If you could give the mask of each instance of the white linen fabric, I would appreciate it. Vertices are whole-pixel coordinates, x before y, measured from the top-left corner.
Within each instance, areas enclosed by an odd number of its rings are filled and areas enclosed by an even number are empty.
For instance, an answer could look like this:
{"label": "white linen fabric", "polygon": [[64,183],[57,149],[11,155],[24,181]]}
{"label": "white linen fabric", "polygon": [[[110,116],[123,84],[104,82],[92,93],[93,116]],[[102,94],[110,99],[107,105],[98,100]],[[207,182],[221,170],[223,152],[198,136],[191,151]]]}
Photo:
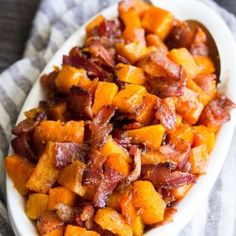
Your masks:
{"label": "white linen fabric", "polygon": [[[7,155],[11,133],[11,129],[14,125],[26,97],[40,72],[48,61],[68,37],[81,25],[94,15],[104,8],[117,2],[113,0],[43,0],[36,15],[30,37],[27,44],[23,59],[15,63],[0,75],[0,172],[0,194],[1,198],[0,205],[0,235],[5,236],[14,235],[11,229],[5,206],[4,185],[4,177],[3,158]],[[236,133],[234,140],[220,175],[209,197],[202,207],[187,226],[183,229],[179,236],[236,236],[236,142]],[[231,14],[214,3],[210,0],[200,0],[220,14],[227,24],[236,38],[236,18]]]}

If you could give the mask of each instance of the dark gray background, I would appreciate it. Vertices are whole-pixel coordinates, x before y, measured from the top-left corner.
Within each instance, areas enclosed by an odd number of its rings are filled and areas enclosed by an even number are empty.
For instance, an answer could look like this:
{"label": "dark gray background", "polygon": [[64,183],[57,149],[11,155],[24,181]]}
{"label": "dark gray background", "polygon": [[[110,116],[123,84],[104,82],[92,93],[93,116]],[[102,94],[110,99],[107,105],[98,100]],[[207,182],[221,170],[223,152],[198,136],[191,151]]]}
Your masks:
{"label": "dark gray background", "polygon": [[[10,65],[14,62],[21,58],[24,50],[25,41],[26,42],[30,32],[32,21],[34,17],[38,7],[40,0],[0,0],[0,73]],[[236,15],[236,0],[214,0],[224,7]]]}

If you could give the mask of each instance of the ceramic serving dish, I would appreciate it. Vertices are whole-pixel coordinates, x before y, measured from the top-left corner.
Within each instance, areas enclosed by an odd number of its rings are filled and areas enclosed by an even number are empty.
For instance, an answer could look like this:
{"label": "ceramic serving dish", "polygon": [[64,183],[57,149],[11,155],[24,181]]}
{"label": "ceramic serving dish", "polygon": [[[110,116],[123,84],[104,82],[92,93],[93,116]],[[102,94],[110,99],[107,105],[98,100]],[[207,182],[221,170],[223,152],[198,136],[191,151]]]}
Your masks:
{"label": "ceramic serving dish", "polygon": [[[222,92],[231,98],[235,103],[236,99],[236,68],[235,64],[236,58],[236,51],[234,39],[225,23],[211,8],[199,1],[195,0],[152,0],[153,4],[159,6],[172,12],[176,18],[183,20],[191,19],[201,22],[210,32],[215,40],[220,55],[221,67],[220,79]],[[231,112],[231,120],[224,125],[218,133],[216,143],[210,157],[206,173],[199,178],[197,182],[188,193],[184,199],[180,201],[176,207],[177,211],[172,222],[157,228],[153,228],[144,235],[149,236],[174,236],[190,221],[195,212],[199,209],[203,201],[208,195],[219,173],[227,154],[232,138],[236,121],[236,111]],[[35,226],[30,220],[24,212],[25,204],[24,198],[16,191],[10,178],[6,175],[7,197],[7,201],[10,218],[14,231],[17,236],[31,236],[38,235]],[[54,65],[61,65],[62,56],[68,53],[73,46],[82,45],[86,35],[85,28],[86,23],[78,29],[63,45],[57,52],[41,73],[48,73],[52,70]],[[38,79],[26,100],[18,119],[17,123],[23,119],[25,111],[37,106],[39,101],[45,98]],[[117,4],[99,13],[110,19],[117,16]]]}

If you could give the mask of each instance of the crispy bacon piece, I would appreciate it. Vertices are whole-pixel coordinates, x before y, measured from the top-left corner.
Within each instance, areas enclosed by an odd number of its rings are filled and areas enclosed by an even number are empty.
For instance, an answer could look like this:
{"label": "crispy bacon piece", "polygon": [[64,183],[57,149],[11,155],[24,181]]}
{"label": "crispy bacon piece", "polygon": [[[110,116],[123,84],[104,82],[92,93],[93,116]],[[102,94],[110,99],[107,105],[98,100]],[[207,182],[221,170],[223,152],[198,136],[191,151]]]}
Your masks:
{"label": "crispy bacon piece", "polygon": [[91,229],[93,226],[93,217],[95,213],[95,211],[92,205],[90,204],[85,204],[83,207],[82,213],[81,213],[80,217],[83,222],[85,222],[85,225],[87,229]]}
{"label": "crispy bacon piece", "polygon": [[210,127],[214,128],[215,132],[216,131],[222,126],[222,124],[230,120],[230,113],[231,109],[235,108],[236,106],[231,100],[224,95],[219,95],[211,101],[205,108],[202,113],[199,120],[199,123],[207,126]]}
{"label": "crispy bacon piece", "polygon": [[77,118],[82,119],[91,119],[93,115],[91,105],[92,107],[92,97],[90,93],[83,89],[82,88],[73,86],[70,90],[70,92],[68,98],[67,106],[69,111],[71,111]]}
{"label": "crispy bacon piece", "polygon": [[127,136],[124,132],[118,129],[114,129],[112,132],[112,136],[113,138],[118,144],[127,149],[127,148],[131,146],[131,142],[132,138]]}
{"label": "crispy bacon piece", "polygon": [[56,87],[55,80],[58,74],[58,71],[54,71],[56,70],[52,71],[51,73],[42,75],[40,79],[40,82],[43,88],[47,93],[47,95],[53,95],[56,91]]}
{"label": "crispy bacon piece", "polygon": [[181,139],[177,139],[176,138],[175,143],[168,144],[166,145],[162,145],[159,149],[160,153],[174,162],[175,162],[178,164],[178,168],[181,169],[187,164],[189,157],[191,149],[190,145],[183,140]]}
{"label": "crispy bacon piece", "polygon": [[86,144],[81,144],[69,142],[59,143],[61,142],[56,142],[55,145],[55,162],[56,168],[60,169],[64,168],[72,162],[72,160],[79,160],[83,162],[85,162],[85,158],[89,149],[88,145]]}
{"label": "crispy bacon piece", "polygon": [[33,150],[32,149],[31,138],[29,134],[27,133],[23,133],[21,134],[13,139],[12,139],[11,143],[12,147],[17,154],[28,159],[30,161],[35,162],[37,161],[37,157]]}
{"label": "crispy bacon piece", "polygon": [[194,78],[194,82],[197,83],[198,86],[209,95],[212,96],[212,93],[216,92],[216,75],[214,74],[201,74],[199,75]]}
{"label": "crispy bacon piece", "polygon": [[175,103],[175,99],[173,98],[167,98],[159,100],[158,99],[157,109],[156,114],[155,112],[156,118],[156,119],[160,121],[166,128],[166,129],[170,130],[171,129],[175,126],[176,122],[176,114]]}
{"label": "crispy bacon piece", "polygon": [[62,222],[69,223],[73,221],[75,216],[75,212],[74,212],[73,208],[72,208],[69,206],[63,203],[60,203],[56,205],[56,212],[57,216]]}
{"label": "crispy bacon piece", "polygon": [[105,165],[103,177],[100,182],[97,186],[93,200],[94,206],[98,208],[102,208],[105,207],[108,197],[110,196],[115,189],[117,185],[123,178],[123,177],[120,173],[109,167]]}
{"label": "crispy bacon piece", "polygon": [[134,168],[128,176],[119,184],[118,189],[119,190],[126,188],[129,185],[140,177],[141,171],[141,150],[137,148],[138,147],[134,145],[130,147],[130,155],[134,157]]}
{"label": "crispy bacon piece", "polygon": [[53,211],[45,211],[38,219],[36,225],[37,229],[41,236],[47,234],[56,229],[64,224],[64,222],[63,222],[58,218],[57,214]]}
{"label": "crispy bacon piece", "polygon": [[196,182],[196,176],[192,174],[185,172],[177,171],[173,171],[167,181],[167,186],[171,188],[174,188],[183,186],[187,184],[194,183]]}
{"label": "crispy bacon piece", "polygon": [[110,120],[115,113],[115,107],[108,105],[110,106],[104,106],[94,118],[91,123],[90,122],[89,128],[91,132],[91,136],[89,142],[91,146],[92,149],[97,148],[98,148],[103,145],[112,129],[112,125],[110,124],[109,123]]}
{"label": "crispy bacon piece", "polygon": [[94,223],[93,226],[92,230],[98,233],[103,236],[115,236],[115,234],[114,234],[110,231],[102,229],[98,224]]}

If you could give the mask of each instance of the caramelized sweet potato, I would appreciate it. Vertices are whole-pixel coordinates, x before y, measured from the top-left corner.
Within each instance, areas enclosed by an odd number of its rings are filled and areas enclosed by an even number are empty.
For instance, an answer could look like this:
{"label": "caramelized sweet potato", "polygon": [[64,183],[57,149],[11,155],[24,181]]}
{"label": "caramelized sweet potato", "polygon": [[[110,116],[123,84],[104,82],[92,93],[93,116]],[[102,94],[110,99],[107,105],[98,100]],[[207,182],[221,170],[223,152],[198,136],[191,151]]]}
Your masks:
{"label": "caramelized sweet potato", "polygon": [[47,234],[43,234],[43,236],[63,236],[64,234],[64,226],[60,226],[62,227],[59,227],[53,230],[49,233]]}
{"label": "caramelized sweet potato", "polygon": [[84,195],[86,191],[86,187],[82,185],[82,179],[83,175],[86,165],[78,160],[76,160],[62,170],[58,179],[58,183],[65,187],[69,188],[70,190],[79,195],[82,196]]}
{"label": "caramelized sweet potato", "polygon": [[120,90],[113,100],[113,105],[115,105],[120,111],[130,113],[135,113],[140,104],[143,100],[144,96],[146,93],[147,92],[145,87],[143,86],[131,84],[127,84],[124,89]]}
{"label": "caramelized sweet potato", "polygon": [[141,22],[139,16],[137,12],[134,8],[131,8],[126,11],[122,11],[120,15],[121,18],[123,22],[126,27],[141,27]]}
{"label": "caramelized sweet potato", "polygon": [[156,165],[160,163],[163,163],[171,161],[172,160],[168,157],[164,155],[158,151],[147,151],[146,153],[145,151],[142,155],[141,162],[142,160],[142,165]]}
{"label": "caramelized sweet potato", "polygon": [[162,142],[165,131],[165,128],[161,125],[150,125],[152,126],[147,126],[142,128],[131,130],[126,131],[127,135],[133,138],[136,142],[140,143],[144,143],[151,149],[157,150],[160,146]]}
{"label": "caramelized sweet potato", "polygon": [[34,164],[30,162],[26,159],[14,154],[15,155],[8,156],[5,158],[4,163],[8,174],[12,180],[16,189],[21,195],[25,195],[28,194],[29,191],[27,187],[26,186],[27,182],[32,174],[34,170],[35,166]]}
{"label": "caramelized sweet potato", "polygon": [[142,85],[145,83],[145,76],[143,71],[141,68],[130,65],[119,63],[116,67],[116,74],[119,81],[133,84]]}
{"label": "caramelized sweet potato", "polygon": [[53,142],[49,141],[48,143],[35,168],[26,185],[26,187],[33,191],[41,193],[47,193],[48,191],[58,179],[60,171],[56,168],[55,161],[55,153],[54,155],[55,149],[55,145]]}
{"label": "caramelized sweet potato", "polygon": [[48,208],[50,210],[55,210],[57,205],[60,203],[61,203],[65,204],[69,206],[73,206],[75,202],[76,198],[76,194],[69,189],[65,187],[61,186],[53,188],[52,187],[49,191]]}
{"label": "caramelized sweet potato", "polygon": [[122,215],[120,214],[116,211],[111,208],[107,207],[106,208],[100,209],[97,212],[94,219],[95,222],[102,227],[102,229],[110,231],[114,234],[121,236],[133,236],[132,229],[126,222]]}
{"label": "caramelized sweet potato", "polygon": [[126,44],[127,43],[138,42],[142,42],[143,44],[147,43],[145,41],[145,30],[142,28],[137,27],[133,27],[129,26],[128,28],[127,26],[123,32],[123,36]]}
{"label": "caramelized sweet potato", "polygon": [[94,231],[87,230],[84,228],[77,226],[71,225],[67,225],[65,231],[64,236],[100,236],[100,234]]}
{"label": "caramelized sweet potato", "polygon": [[25,211],[27,215],[29,218],[34,220],[39,218],[40,215],[45,212],[48,208],[48,199],[49,199],[47,194],[36,193],[34,194],[30,194],[26,203],[26,207]]}
{"label": "caramelized sweet potato", "polygon": [[107,105],[111,105],[114,97],[117,93],[118,89],[117,85],[115,83],[103,82],[99,82],[97,88],[95,92],[95,96],[94,101],[92,108],[94,116],[95,115],[97,115],[99,111],[102,107]]}
{"label": "caramelized sweet potato", "polygon": [[178,187],[171,190],[171,192],[176,200],[180,200],[185,197],[185,196],[189,190],[192,186],[192,184],[187,184],[181,187]]}
{"label": "caramelized sweet potato", "polygon": [[102,23],[105,19],[103,15],[100,15],[98,16],[90,22],[87,24],[86,29],[87,34],[90,34],[91,30],[92,31]]}
{"label": "caramelized sweet potato", "polygon": [[74,86],[79,86],[83,88],[85,88],[90,85],[91,82],[89,78],[87,77],[86,72],[84,69],[78,69],[74,67],[68,66],[70,65],[65,65],[59,73],[55,81],[58,91],[62,92],[63,93],[69,93],[71,87]]}
{"label": "caramelized sweet potato", "polygon": [[173,16],[171,13],[163,9],[156,7],[152,6],[154,7],[151,7],[145,12],[143,17],[142,20],[142,26],[149,32],[156,34],[163,40],[167,36],[171,29],[172,28]]}
{"label": "caramelized sweet potato", "polygon": [[197,64],[199,68],[199,74],[211,74],[215,72],[215,67],[213,61],[207,56],[203,56],[198,55],[194,56],[194,59]]}
{"label": "caramelized sweet potato", "polygon": [[137,181],[134,183],[133,194],[133,203],[135,207],[139,210],[142,221],[146,224],[153,224],[158,223],[164,220],[164,214],[166,206],[164,201],[159,194],[155,189],[151,182],[147,181]]}
{"label": "caramelized sweet potato", "polygon": [[147,46],[154,46],[156,47],[164,53],[167,53],[168,52],[168,48],[167,47],[162,41],[159,37],[158,35],[154,34],[148,34],[146,37]]}
{"label": "caramelized sweet potato", "polygon": [[65,120],[66,104],[67,103],[61,102],[63,103],[59,103],[54,106],[50,109],[50,116],[53,120],[57,121],[58,120],[63,121]]}

